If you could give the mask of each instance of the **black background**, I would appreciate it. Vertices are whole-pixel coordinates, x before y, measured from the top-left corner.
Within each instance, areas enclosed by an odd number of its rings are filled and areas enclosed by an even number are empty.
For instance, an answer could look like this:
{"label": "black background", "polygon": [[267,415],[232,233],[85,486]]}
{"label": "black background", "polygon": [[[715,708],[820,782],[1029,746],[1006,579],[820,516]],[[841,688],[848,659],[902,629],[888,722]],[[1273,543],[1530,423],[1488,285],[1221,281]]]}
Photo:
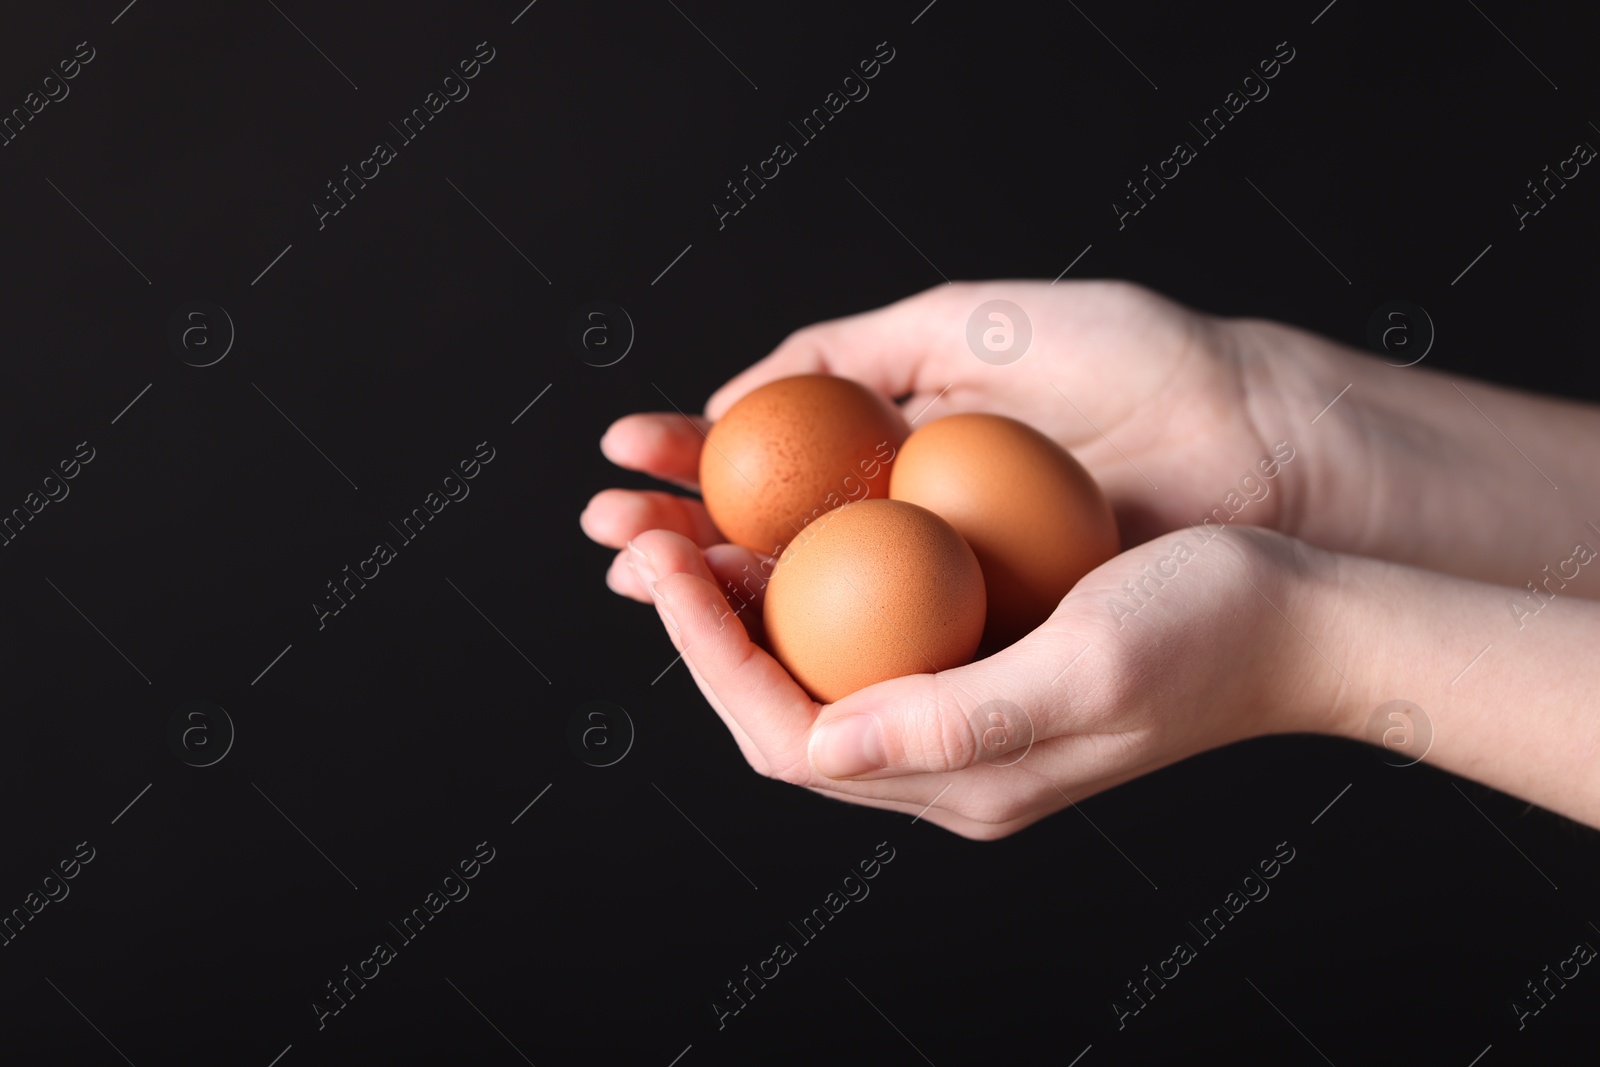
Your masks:
{"label": "black background", "polygon": [[[1055,277],[1088,246],[1068,277],[1129,277],[1206,311],[1277,318],[1361,345],[1371,311],[1392,298],[1421,303],[1439,331],[1428,365],[1589,399],[1598,182],[1587,170],[1519,232],[1511,200],[1595,129],[1594,20],[1563,4],[1133,4],[786,4],[507,2],[332,5],[101,0],[9,14],[0,43],[0,109],[11,109],[85,39],[96,56],[0,155],[6,257],[0,510],[10,511],[85,439],[96,459],[0,553],[5,719],[3,912],[86,840],[96,857],[0,954],[6,1063],[523,1063],[976,1062],[1176,1063],[1202,1051],[1273,1063],[1481,1063],[1564,1062],[1591,1047],[1599,978],[1586,971],[1519,1032],[1509,1002],[1583,938],[1600,945],[1594,832],[1426,767],[1396,770],[1356,743],[1277,737],[1201,756],[1104,794],[999,843],[975,844],[911,818],[837,804],[750,772],[674,655],[655,614],[604,589],[608,553],[581,537],[576,515],[600,487],[646,483],[606,465],[595,445],[610,420],[672,399],[687,410],[801,324],[880,305],[948,278]],[[1119,1033],[1111,1002],[1283,840],[1297,851],[1271,889]],[[1120,231],[1110,203],[1283,40],[1296,58],[1181,177]],[[396,561],[320,630],[311,603],[485,439],[496,458]],[[719,231],[711,203],[884,40],[896,58],[748,207]],[[322,1030],[310,1004],[483,840],[494,862]],[[496,54],[469,88],[320,231],[312,203],[483,40]],[[896,859],[721,1031],[711,1002],[885,840]],[[564,339],[572,311],[595,297],[625,306],[638,338],[622,363],[586,366]],[[167,743],[168,718],[195,698],[225,706],[238,738],[215,766],[186,766]],[[590,699],[626,707],[638,735],[623,761],[591,768],[567,741],[568,720]],[[167,342],[169,319],[194,299],[225,307],[238,332],[227,359],[197,369]]]}

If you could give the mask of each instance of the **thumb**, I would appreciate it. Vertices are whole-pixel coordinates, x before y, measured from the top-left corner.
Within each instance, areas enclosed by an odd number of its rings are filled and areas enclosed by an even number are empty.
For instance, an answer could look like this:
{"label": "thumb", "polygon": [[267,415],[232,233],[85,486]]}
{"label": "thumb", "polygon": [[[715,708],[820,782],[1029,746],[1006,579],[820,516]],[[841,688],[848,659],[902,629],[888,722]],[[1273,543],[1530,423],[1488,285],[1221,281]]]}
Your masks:
{"label": "thumb", "polygon": [[806,374],[829,374],[851,378],[889,399],[924,390],[938,376],[937,391],[951,380],[941,365],[957,363],[947,355],[962,343],[966,305],[950,291],[968,286],[942,285],[874,310],[805,327],[788,336],[774,351],[727,382],[708,399],[704,413],[717,421],[735,402],[758,387],[782,378]]}
{"label": "thumb", "polygon": [[1052,691],[1047,674],[1041,687],[1017,680],[1030,675],[1017,661],[1018,645],[987,660],[935,675],[925,674],[878,683],[826,707],[812,728],[807,751],[814,772],[827,779],[873,780],[915,774],[957,771],[983,762],[1002,766],[1021,761],[1035,743],[1049,737],[1066,704],[1064,691]]}

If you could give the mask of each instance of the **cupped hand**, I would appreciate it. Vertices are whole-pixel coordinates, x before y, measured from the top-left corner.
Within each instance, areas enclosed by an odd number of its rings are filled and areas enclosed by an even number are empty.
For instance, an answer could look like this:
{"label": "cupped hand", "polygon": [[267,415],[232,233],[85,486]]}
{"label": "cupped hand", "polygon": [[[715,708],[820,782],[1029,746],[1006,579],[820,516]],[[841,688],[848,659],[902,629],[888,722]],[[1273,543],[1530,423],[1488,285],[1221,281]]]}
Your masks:
{"label": "cupped hand", "polygon": [[1000,838],[1091,794],[1205,750],[1269,732],[1335,731],[1327,718],[1342,679],[1313,648],[1336,578],[1337,558],[1270,531],[1232,527],[1204,541],[1193,531],[1167,535],[1123,553],[1086,576],[1039,629],[987,659],[947,671],[885,680],[823,707],[811,699],[742,624],[760,613],[759,589],[747,606],[723,594],[726,573],[756,560],[745,550],[725,545],[710,555],[681,534],[659,529],[642,533],[625,549],[623,565],[650,595],[694,679],[758,773],[851,802],[912,813],[970,839]]}
{"label": "cupped hand", "polygon": [[[712,395],[701,419],[677,412],[636,414],[618,420],[601,440],[602,452],[615,463],[693,491],[705,432],[735,401],[763,383],[800,373],[829,373],[852,378],[894,400],[913,424],[965,411],[1002,413],[1033,425],[1074,453],[1106,491],[1117,515],[1124,547],[1200,522],[1273,448],[1261,425],[1274,423],[1284,402],[1272,373],[1254,346],[1239,343],[1236,323],[1192,311],[1138,286],[1119,282],[1065,282],[1058,285],[1018,281],[944,285],[872,311],[803,328]],[[649,595],[625,563],[627,541],[646,530],[667,529],[708,550],[724,541],[697,498],[667,492],[609,489],[594,497],[580,520],[590,538],[620,551],[606,579],[615,591],[648,603]],[[1020,307],[1031,325],[1031,341],[1021,357],[1004,366],[985,361],[968,345],[969,322],[982,304],[1003,299]],[[1287,478],[1240,516],[1239,522],[1280,528],[1290,493]],[[722,551],[712,570],[739,557]]]}

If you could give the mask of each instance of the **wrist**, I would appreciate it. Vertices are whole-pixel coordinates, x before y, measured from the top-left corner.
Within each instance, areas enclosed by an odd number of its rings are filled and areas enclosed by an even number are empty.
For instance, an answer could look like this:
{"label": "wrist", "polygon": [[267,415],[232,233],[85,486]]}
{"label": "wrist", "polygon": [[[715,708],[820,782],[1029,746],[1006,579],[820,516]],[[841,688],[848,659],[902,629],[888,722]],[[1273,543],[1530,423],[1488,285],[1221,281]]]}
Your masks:
{"label": "wrist", "polygon": [[1371,442],[1374,417],[1360,408],[1360,386],[1353,384],[1369,370],[1368,360],[1312,334],[1268,320],[1240,319],[1227,321],[1245,390],[1246,411],[1264,449],[1286,442],[1293,450],[1294,461],[1284,464],[1279,480],[1279,501],[1270,526],[1281,533],[1339,551],[1358,551],[1364,531],[1374,528],[1369,511],[1373,505],[1374,457]]}
{"label": "wrist", "polygon": [[[1262,442],[1288,441],[1295,450],[1294,462],[1283,466],[1271,528],[1334,551],[1377,558],[1505,585],[1522,586],[1532,561],[1546,562],[1585,533],[1590,516],[1580,503],[1596,481],[1585,452],[1570,443],[1600,437],[1600,412],[1591,406],[1523,393],[1421,367],[1397,368],[1378,358],[1291,327],[1264,320],[1225,320],[1245,388],[1245,408]],[[1494,515],[1517,515],[1518,523],[1483,520]]]}
{"label": "wrist", "polygon": [[1343,647],[1347,640],[1340,608],[1341,557],[1263,528],[1240,526],[1215,535],[1216,545],[1207,549],[1233,561],[1218,578],[1229,593],[1226,610],[1212,621],[1221,631],[1205,640],[1203,652],[1212,670],[1200,673],[1214,701],[1233,708],[1234,740],[1277,734],[1307,733],[1349,735]]}
{"label": "wrist", "polygon": [[1270,583],[1256,583],[1259,588],[1251,595],[1258,601],[1263,634],[1275,634],[1279,663],[1268,675],[1264,696],[1266,733],[1309,733],[1359,739],[1364,726],[1364,679],[1350,667],[1355,636],[1351,626],[1352,591],[1361,587],[1361,576],[1350,573],[1365,563],[1294,540],[1278,537],[1271,539],[1276,574]]}
{"label": "wrist", "polygon": [[1378,702],[1374,699],[1375,664],[1372,659],[1374,647],[1396,651],[1403,642],[1386,631],[1392,615],[1384,612],[1374,591],[1384,587],[1383,572],[1394,569],[1392,564],[1333,552],[1322,552],[1327,567],[1315,584],[1315,591],[1304,598],[1305,631],[1322,655],[1313,652],[1309,669],[1319,669],[1331,686],[1317,707],[1306,709],[1312,732],[1348,740],[1367,741],[1368,721]]}

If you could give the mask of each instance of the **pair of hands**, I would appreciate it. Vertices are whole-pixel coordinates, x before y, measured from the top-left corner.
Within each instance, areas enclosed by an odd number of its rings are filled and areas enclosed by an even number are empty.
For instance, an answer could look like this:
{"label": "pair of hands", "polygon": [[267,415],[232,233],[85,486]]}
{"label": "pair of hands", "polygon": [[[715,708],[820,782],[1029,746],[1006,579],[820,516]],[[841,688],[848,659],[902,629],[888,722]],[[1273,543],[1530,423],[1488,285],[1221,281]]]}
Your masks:
{"label": "pair of hands", "polygon": [[[723,591],[761,573],[755,554],[724,542],[698,499],[666,492],[607,489],[593,498],[579,521],[592,540],[619,550],[606,578],[614,592],[655,606],[700,688],[757,772],[855,803],[913,813],[970,839],[996,839],[1098,791],[1206,749],[1265,733],[1326,729],[1340,680],[1286,621],[1308,594],[1336,580],[1334,557],[1268,530],[1289,529],[1309,480],[1288,464],[1224,532],[1210,537],[1192,528],[1239,486],[1283,437],[1263,430],[1317,399],[1316,384],[1260,352],[1260,324],[1213,319],[1126,283],[1005,283],[945,285],[878,310],[804,328],[716,392],[700,420],[676,413],[627,415],[610,427],[600,444],[610,461],[693,491],[707,426],[747,392],[778,377],[819,372],[850,377],[895,400],[909,420],[977,410],[1008,414],[1040,429],[1078,457],[1108,493],[1127,550],[1085,577],[1038,630],[986,659],[952,670],[885,681],[823,708],[759,644],[759,599],[735,615]],[[997,297],[1022,305],[1033,322],[1033,345],[1019,362],[998,367],[976,359],[965,340],[967,318],[980,303]],[[1351,436],[1350,428],[1325,418],[1325,437]],[[1127,582],[1140,583],[1141,597],[1130,600]],[[1193,554],[1172,562],[1180,541]]]}

